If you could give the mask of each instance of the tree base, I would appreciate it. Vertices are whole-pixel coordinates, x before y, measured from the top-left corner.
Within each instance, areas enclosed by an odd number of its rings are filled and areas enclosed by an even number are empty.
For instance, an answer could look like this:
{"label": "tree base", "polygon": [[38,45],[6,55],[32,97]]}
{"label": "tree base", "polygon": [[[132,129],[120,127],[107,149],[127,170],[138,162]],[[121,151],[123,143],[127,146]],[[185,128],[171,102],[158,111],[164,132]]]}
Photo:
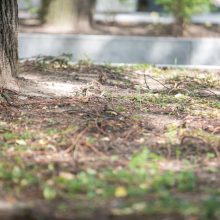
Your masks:
{"label": "tree base", "polygon": [[14,78],[10,76],[5,77],[1,76],[0,77],[0,88],[3,88],[16,91],[19,91],[20,89],[17,81],[16,78]]}

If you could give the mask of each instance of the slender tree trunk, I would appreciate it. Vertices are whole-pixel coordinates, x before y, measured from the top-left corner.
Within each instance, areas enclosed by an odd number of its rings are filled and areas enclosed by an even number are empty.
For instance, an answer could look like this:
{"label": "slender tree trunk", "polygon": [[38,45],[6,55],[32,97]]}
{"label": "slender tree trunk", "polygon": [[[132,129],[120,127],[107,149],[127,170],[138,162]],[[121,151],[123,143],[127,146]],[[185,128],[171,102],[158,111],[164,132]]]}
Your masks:
{"label": "slender tree trunk", "polygon": [[46,23],[48,13],[49,7],[51,3],[51,0],[42,0],[41,7],[39,11],[38,11],[40,19],[41,19],[42,24]]}
{"label": "slender tree trunk", "polygon": [[178,37],[181,36],[185,35],[184,34],[185,26],[185,22],[183,18],[181,17],[177,17],[176,20],[176,22],[173,27],[173,34]]}
{"label": "slender tree trunk", "polygon": [[15,78],[17,76],[17,72],[18,50],[18,40],[17,36],[18,18],[18,11],[17,0],[0,0],[0,87],[2,87],[12,89],[16,89],[18,88],[16,83]]}
{"label": "slender tree trunk", "polygon": [[175,7],[176,11],[175,13],[176,17],[176,21],[173,27],[173,34],[176,36],[183,36],[184,34],[185,26],[186,20],[185,22],[183,14],[180,13],[183,11],[184,4],[183,0],[178,0],[176,3],[176,9]]}
{"label": "slender tree trunk", "polygon": [[52,28],[66,31],[75,30],[84,31],[88,30],[91,26],[92,22],[92,12],[95,4],[95,0],[43,0],[43,5],[42,10],[44,7],[44,11],[41,12],[41,16],[43,20],[47,24]]}

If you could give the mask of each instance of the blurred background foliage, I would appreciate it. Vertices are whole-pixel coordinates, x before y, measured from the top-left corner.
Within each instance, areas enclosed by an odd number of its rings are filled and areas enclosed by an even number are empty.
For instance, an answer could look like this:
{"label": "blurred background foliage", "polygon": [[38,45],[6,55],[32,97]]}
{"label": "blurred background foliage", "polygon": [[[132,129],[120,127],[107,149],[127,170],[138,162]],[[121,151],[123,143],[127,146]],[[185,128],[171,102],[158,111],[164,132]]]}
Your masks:
{"label": "blurred background foliage", "polygon": [[190,24],[192,16],[199,13],[206,13],[210,11],[219,11],[220,0],[111,0],[113,1],[105,0],[24,0],[26,1],[18,0],[20,10],[25,11],[39,18],[42,25],[43,24],[48,24],[48,25],[66,30],[71,29],[79,30],[92,28],[91,27],[94,23],[94,16],[96,13],[110,15],[110,14],[114,15],[118,13],[126,13],[128,14],[141,13],[163,14],[170,14],[175,19],[174,30],[174,35],[182,35],[186,24]]}

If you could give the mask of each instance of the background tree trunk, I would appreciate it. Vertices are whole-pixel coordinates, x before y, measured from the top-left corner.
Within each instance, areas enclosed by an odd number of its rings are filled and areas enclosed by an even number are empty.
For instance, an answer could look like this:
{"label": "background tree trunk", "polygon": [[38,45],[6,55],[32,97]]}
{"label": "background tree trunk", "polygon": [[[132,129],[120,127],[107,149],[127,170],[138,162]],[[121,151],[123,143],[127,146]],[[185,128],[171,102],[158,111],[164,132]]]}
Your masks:
{"label": "background tree trunk", "polygon": [[93,17],[95,6],[96,1],[94,0],[76,0],[78,1],[77,6],[78,6],[77,11],[78,12],[77,17],[77,22],[76,26],[79,30],[83,30],[90,29],[92,27],[93,23]]}
{"label": "background tree trunk", "polygon": [[67,31],[73,30],[84,31],[88,30],[91,26],[92,22],[92,14],[95,3],[95,0],[43,0],[43,3],[41,12],[41,16],[42,20],[52,28]]}
{"label": "background tree trunk", "polygon": [[2,87],[12,89],[18,89],[17,85],[15,81],[15,77],[17,76],[17,72],[18,50],[18,40],[17,36],[18,18],[18,11],[17,0],[1,0],[0,3],[0,87]]}
{"label": "background tree trunk", "polygon": [[184,0],[178,0],[175,5],[176,6],[175,9],[175,16],[176,14],[175,18],[176,20],[174,25],[173,26],[173,35],[177,37],[182,36],[184,35],[184,31],[186,23],[186,20],[184,19],[184,15],[182,14],[184,10],[183,7],[184,9]]}

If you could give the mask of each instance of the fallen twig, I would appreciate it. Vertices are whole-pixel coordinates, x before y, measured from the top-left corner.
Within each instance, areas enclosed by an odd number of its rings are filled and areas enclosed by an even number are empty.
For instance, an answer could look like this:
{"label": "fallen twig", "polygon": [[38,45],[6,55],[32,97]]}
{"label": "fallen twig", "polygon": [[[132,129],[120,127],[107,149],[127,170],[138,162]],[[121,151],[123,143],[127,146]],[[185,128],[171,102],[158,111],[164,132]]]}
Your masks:
{"label": "fallen twig", "polygon": [[156,79],[148,74],[144,73],[145,78],[146,80],[146,76],[147,77],[157,82],[163,86],[165,88],[169,90],[172,88],[170,88],[160,81]]}
{"label": "fallen twig", "polygon": [[102,152],[101,152],[95,148],[95,147],[90,144],[86,142],[84,142],[81,144],[89,148],[96,154],[102,157],[106,157],[107,159],[107,155],[106,155]]}
{"label": "fallen twig", "polygon": [[87,129],[85,129],[77,135],[74,139],[74,142],[72,137],[71,141],[72,139],[72,143],[70,147],[63,151],[65,153],[69,153],[73,151],[74,152],[75,152],[78,144],[82,137],[87,131]]}

